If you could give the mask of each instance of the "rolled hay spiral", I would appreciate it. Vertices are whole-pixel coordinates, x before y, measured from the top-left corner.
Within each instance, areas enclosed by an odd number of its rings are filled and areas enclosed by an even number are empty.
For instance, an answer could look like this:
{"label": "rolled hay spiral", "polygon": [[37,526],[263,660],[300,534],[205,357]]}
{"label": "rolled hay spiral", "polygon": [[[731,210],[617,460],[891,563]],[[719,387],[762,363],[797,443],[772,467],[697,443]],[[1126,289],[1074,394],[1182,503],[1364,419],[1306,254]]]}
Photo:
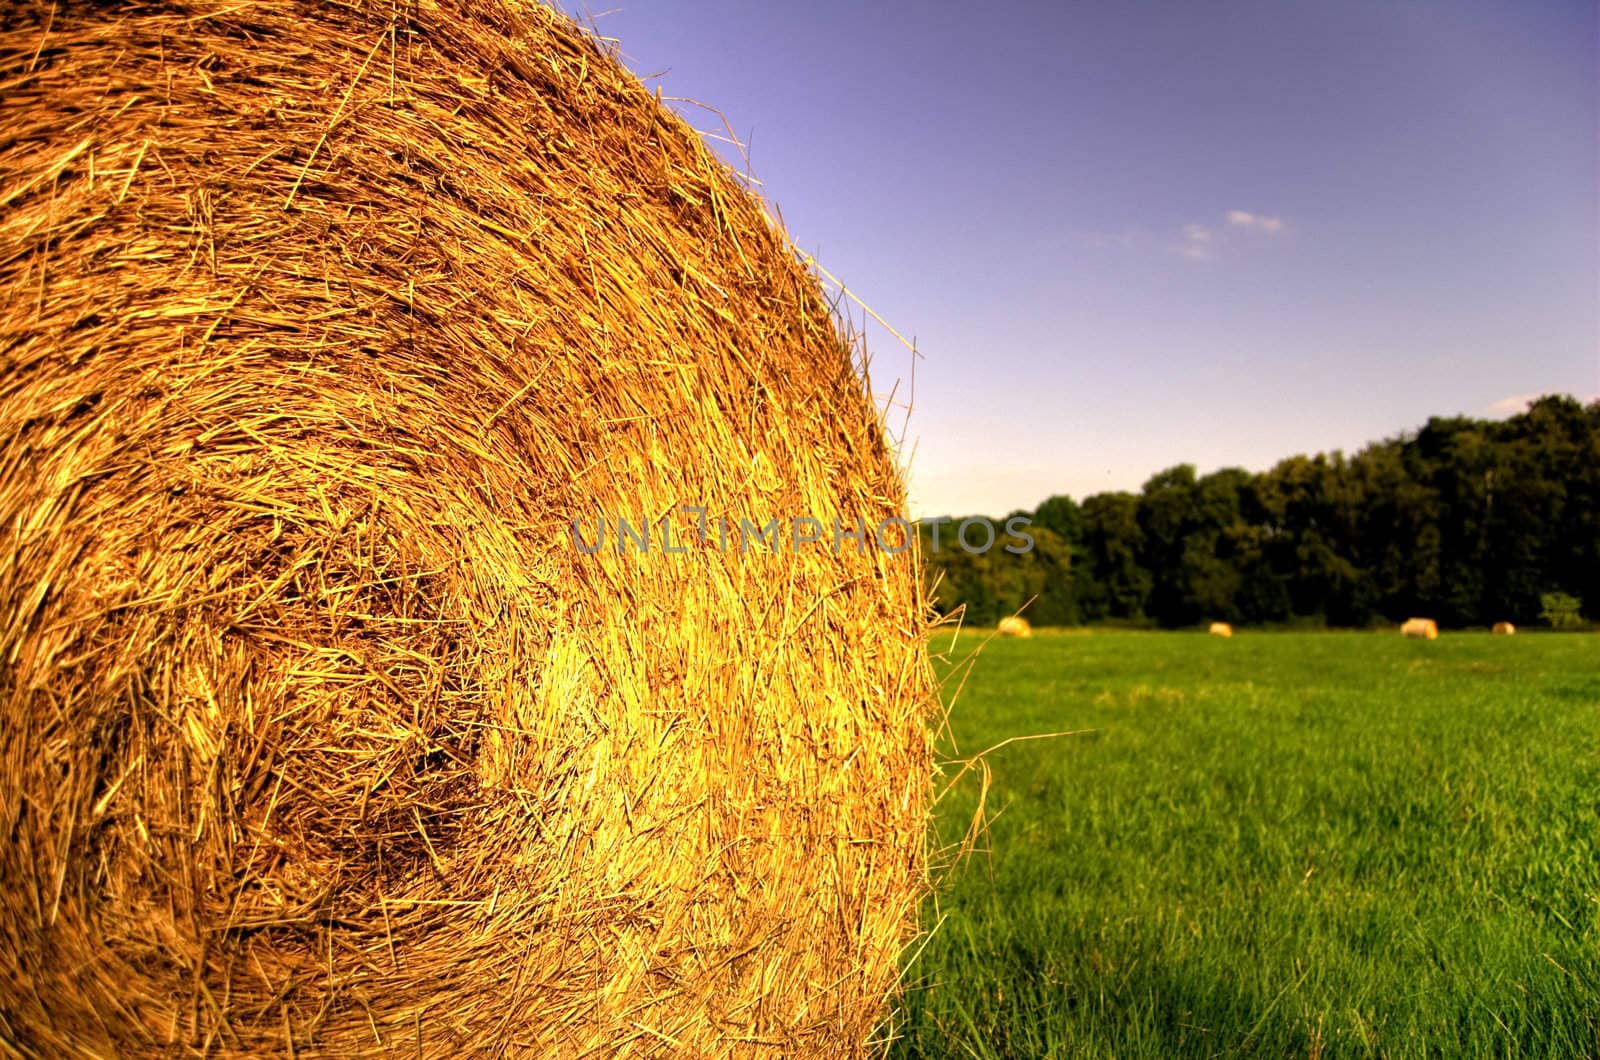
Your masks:
{"label": "rolled hay spiral", "polygon": [[95,4],[0,4],[0,824],[0,1040],[21,1055],[852,1055],[875,1049],[925,884],[933,692],[912,552],[767,540],[744,552],[678,524],[674,552],[576,548],[573,520],[651,522],[695,506],[710,520],[889,520],[903,510],[903,485],[856,352],[816,280],[748,189],[598,41],[549,8],[512,0]]}

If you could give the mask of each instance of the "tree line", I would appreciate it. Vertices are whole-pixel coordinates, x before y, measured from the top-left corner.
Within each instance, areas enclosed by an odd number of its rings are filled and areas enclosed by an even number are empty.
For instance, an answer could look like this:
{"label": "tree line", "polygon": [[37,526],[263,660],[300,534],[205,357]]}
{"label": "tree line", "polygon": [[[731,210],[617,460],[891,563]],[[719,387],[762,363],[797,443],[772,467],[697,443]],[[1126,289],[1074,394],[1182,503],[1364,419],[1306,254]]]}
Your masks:
{"label": "tree line", "polygon": [[1506,421],[1435,417],[1419,430],[1369,445],[1350,458],[1339,452],[1290,457],[1261,473],[1230,467],[1201,476],[1186,463],[1155,474],[1138,492],[1105,492],[1078,501],[1063,495],[1005,517],[1028,516],[1035,547],[1023,556],[997,549],[975,554],[952,544],[949,528],[934,552],[930,520],[918,525],[932,596],[941,613],[964,608],[966,623],[990,624],[1030,603],[1023,614],[1039,626],[1118,622],[1178,627],[1216,620],[1245,624],[1309,622],[1358,627],[1422,614],[1451,626],[1574,621],[1587,600],[1590,620],[1600,615],[1600,400],[1586,406],[1569,396],[1547,396]]}

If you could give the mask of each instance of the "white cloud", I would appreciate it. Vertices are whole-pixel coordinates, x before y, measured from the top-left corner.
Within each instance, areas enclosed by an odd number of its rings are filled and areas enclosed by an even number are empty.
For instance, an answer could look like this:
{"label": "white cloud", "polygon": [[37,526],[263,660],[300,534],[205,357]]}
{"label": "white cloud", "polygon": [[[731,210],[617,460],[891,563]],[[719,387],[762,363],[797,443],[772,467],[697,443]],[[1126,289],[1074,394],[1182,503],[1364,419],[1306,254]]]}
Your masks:
{"label": "white cloud", "polygon": [[1276,235],[1287,230],[1287,223],[1284,219],[1240,210],[1229,210],[1224,213],[1222,221],[1210,223],[1192,222],[1183,225],[1169,235],[1142,228],[1129,229],[1119,232],[1095,231],[1075,233],[1082,245],[1100,249],[1164,248],[1172,254],[1192,261],[1206,261],[1224,255],[1226,251],[1240,242],[1239,237],[1230,237],[1230,229],[1244,229],[1268,235]]}
{"label": "white cloud", "polygon": [[1539,395],[1523,394],[1505,397],[1490,404],[1486,409],[1491,413],[1502,415],[1513,415],[1525,411],[1529,405]]}
{"label": "white cloud", "polygon": [[1252,213],[1247,211],[1234,209],[1227,212],[1227,220],[1230,225],[1259,231],[1269,234],[1277,234],[1285,228],[1285,223],[1282,218]]}
{"label": "white cloud", "polygon": [[[1510,416],[1525,412],[1534,401],[1553,392],[1540,392],[1542,393],[1510,395],[1492,403],[1485,408],[1487,412],[1494,415]],[[1600,393],[1585,397],[1578,397],[1577,400],[1586,405],[1600,400]]]}
{"label": "white cloud", "polygon": [[1212,255],[1213,232],[1204,225],[1192,223],[1184,226],[1181,232],[1181,241],[1171,248],[1173,253],[1190,260],[1208,260]]}

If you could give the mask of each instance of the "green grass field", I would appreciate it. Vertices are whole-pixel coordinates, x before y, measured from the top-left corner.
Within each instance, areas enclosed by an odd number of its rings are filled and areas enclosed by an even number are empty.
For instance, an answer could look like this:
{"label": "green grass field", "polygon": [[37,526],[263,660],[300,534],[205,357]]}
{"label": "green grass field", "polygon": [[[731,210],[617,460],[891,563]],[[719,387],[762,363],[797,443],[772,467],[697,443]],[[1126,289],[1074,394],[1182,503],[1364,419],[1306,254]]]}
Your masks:
{"label": "green grass field", "polygon": [[[944,746],[969,756],[1010,737],[1075,728],[1092,733],[1011,744],[990,755],[989,827],[973,854],[945,872],[935,932],[913,964],[895,1055],[999,1057],[1600,1057],[1600,635],[1445,635],[1430,644],[1387,633],[1243,633],[1228,641],[1190,633],[1061,633],[987,643],[955,700]],[[982,773],[970,772],[939,804],[940,841],[957,842],[976,809]],[[965,633],[938,665],[952,691],[980,635]]]}

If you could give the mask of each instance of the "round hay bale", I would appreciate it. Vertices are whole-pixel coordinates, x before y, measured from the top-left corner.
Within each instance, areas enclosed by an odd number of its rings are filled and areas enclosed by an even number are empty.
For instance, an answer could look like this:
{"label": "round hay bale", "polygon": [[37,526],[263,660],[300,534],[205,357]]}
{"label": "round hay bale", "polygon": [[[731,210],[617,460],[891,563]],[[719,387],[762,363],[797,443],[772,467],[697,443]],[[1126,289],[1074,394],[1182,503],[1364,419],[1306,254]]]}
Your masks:
{"label": "round hay bale", "polygon": [[1031,625],[1024,617],[1012,615],[1003,617],[998,621],[997,632],[1002,636],[1020,637],[1024,638],[1033,636]]}
{"label": "round hay bale", "polygon": [[1516,634],[1516,628],[1514,624],[1508,621],[1499,621],[1494,624],[1492,628],[1492,634],[1499,636],[1508,636]]}
{"label": "round hay bale", "polygon": [[[428,0],[410,5],[268,1],[241,5],[10,5],[0,35],[0,607],[0,1039],[29,1055],[852,1055],[870,1048],[924,892],[933,691],[913,552],[770,535],[750,548],[719,547],[719,528],[806,517],[872,526],[901,514],[904,489],[863,374],[821,288],[754,198],[689,129],[572,22],[534,3]],[[587,548],[600,520],[649,524],[650,551]]]}
{"label": "round hay bale", "polygon": [[1436,640],[1439,634],[1436,621],[1429,618],[1412,617],[1403,623],[1400,630],[1403,636],[1409,638],[1432,640]]}
{"label": "round hay bale", "polygon": [[1233,631],[1231,625],[1225,622],[1212,622],[1209,626],[1208,631],[1209,635],[1225,638],[1231,638]]}

